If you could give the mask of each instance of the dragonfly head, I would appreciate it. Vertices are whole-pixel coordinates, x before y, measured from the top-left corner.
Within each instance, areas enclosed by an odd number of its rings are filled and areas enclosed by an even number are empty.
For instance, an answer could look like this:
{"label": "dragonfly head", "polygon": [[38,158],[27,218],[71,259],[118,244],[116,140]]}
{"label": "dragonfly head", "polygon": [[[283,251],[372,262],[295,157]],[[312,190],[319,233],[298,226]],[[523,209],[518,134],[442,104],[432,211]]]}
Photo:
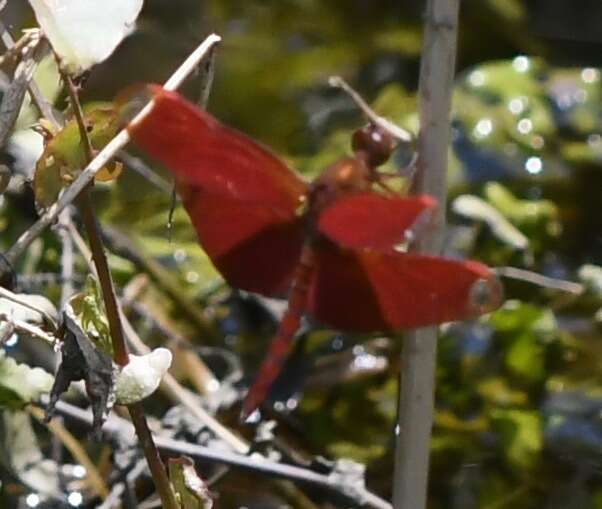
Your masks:
{"label": "dragonfly head", "polygon": [[352,147],[358,158],[364,159],[369,166],[374,168],[380,166],[389,159],[397,144],[395,138],[383,128],[376,124],[370,123],[364,127],[355,131],[352,138]]}

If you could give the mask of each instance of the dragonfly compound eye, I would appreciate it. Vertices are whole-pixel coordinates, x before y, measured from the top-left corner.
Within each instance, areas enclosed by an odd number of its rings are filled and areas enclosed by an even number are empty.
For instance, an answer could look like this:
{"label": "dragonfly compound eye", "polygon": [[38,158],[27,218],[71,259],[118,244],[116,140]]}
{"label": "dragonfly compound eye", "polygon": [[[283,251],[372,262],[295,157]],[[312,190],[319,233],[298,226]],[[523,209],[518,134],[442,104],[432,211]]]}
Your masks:
{"label": "dragonfly compound eye", "polygon": [[354,132],[352,139],[352,147],[355,153],[360,152],[366,154],[370,166],[376,167],[381,165],[389,159],[396,145],[394,138],[390,134],[380,127],[373,124],[370,124]]}

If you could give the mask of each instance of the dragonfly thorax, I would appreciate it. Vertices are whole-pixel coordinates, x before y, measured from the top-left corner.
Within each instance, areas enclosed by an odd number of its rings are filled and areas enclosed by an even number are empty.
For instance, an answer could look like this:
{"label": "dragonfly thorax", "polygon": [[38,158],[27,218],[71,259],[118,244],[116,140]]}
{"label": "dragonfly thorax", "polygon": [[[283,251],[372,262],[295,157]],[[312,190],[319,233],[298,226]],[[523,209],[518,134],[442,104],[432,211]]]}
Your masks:
{"label": "dragonfly thorax", "polygon": [[372,170],[362,159],[349,157],[338,161],[327,168],[312,184],[309,191],[309,204],[310,215],[315,216],[319,215],[324,208],[338,199],[345,195],[369,190],[371,186]]}

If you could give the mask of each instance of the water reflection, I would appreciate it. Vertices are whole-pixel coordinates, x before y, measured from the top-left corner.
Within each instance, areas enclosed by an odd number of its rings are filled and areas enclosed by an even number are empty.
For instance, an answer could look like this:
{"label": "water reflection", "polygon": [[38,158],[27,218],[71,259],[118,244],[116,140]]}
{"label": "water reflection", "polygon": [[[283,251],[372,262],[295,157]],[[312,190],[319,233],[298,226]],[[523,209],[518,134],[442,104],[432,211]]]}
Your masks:
{"label": "water reflection", "polygon": [[526,160],[525,164],[525,168],[527,172],[533,175],[538,174],[543,170],[543,163],[540,157],[530,157]]}

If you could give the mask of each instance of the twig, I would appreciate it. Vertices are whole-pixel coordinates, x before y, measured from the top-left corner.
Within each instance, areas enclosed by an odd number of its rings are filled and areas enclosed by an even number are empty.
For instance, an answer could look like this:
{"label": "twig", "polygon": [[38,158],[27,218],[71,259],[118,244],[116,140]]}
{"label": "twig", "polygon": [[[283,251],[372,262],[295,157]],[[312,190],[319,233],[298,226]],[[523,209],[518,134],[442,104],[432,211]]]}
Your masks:
{"label": "twig", "polygon": [[59,216],[58,234],[61,244],[61,259],[60,263],[61,267],[61,289],[60,308],[63,309],[74,292],[73,282],[74,268],[74,257],[73,240],[68,230],[68,225],[72,223],[70,207],[66,207]]}
{"label": "twig", "polygon": [[[129,132],[125,129],[117,134],[98,154],[91,163],[87,165],[72,185],[65,189],[58,200],[25,232],[18,239],[15,243],[5,254],[8,261],[13,265],[23,254],[32,241],[36,238],[51,224],[55,221],[61,211],[76,198],[85,187],[92,182],[97,172],[105,166],[115,155],[121,149],[130,141]],[[192,53],[165,84],[164,89],[175,90],[194,69],[209,50],[222,39],[213,33]],[[138,113],[132,122],[139,122],[149,113],[153,105],[152,101]]]}
{"label": "twig", "polygon": [[[102,292],[113,348],[113,360],[122,367],[129,363],[129,357],[121,320],[121,316],[111,274],[103,244],[100,229],[90,197],[89,185],[79,194],[76,200],[88,237]],[[151,434],[142,404],[137,403],[128,405],[128,410],[136,431],[136,434],[144,452],[157,492],[161,498],[162,506],[167,509],[178,509],[179,505],[172,488],[165,468]],[[77,90],[68,74],[62,73],[63,78],[67,86],[71,104],[79,128],[80,140],[84,148],[88,164],[93,160],[93,149],[88,134]]]}
{"label": "twig", "polygon": [[133,156],[124,150],[120,150],[117,157],[129,168],[133,170],[146,179],[153,185],[161,191],[169,195],[172,191],[172,187],[169,182],[161,177],[147,166],[140,158]]}
{"label": "twig", "polygon": [[[160,387],[174,403],[182,405],[219,438],[229,445],[235,451],[242,454],[246,454],[249,450],[249,445],[242,439],[238,437],[203,409],[198,402],[189,391],[182,386],[171,374],[167,373],[162,380]],[[122,313],[121,318],[124,331],[130,345],[137,355],[143,355],[149,352],[149,349],[140,338],[126,316]],[[69,230],[80,253],[87,260],[91,260],[91,253],[71,223]]]}
{"label": "twig", "polygon": [[[36,38],[38,34],[37,34],[35,30],[33,32],[27,31],[16,41],[15,41],[13,46],[0,56],[0,66],[4,65],[8,61],[17,61],[19,58],[19,53],[25,50],[26,46],[32,43],[32,39],[35,33]],[[2,8],[0,5],[0,10]]]}
{"label": "twig", "polygon": [[263,474],[320,486],[354,501],[358,506],[382,509],[391,509],[391,504],[361,486],[352,486],[341,483],[337,476],[321,474],[308,469],[296,466],[273,462],[262,459],[258,461],[252,457],[239,455],[185,442],[175,440],[165,437],[157,437],[157,445],[162,449],[181,454],[187,454],[197,458],[224,464]]}
{"label": "twig", "polygon": [[[439,206],[433,218],[435,227],[415,242],[418,252],[439,253],[441,248],[445,215],[447,160],[450,131],[449,119],[455,62],[459,0],[428,0],[425,24],[419,86],[420,130],[418,145],[418,166],[414,182],[415,192],[431,194],[438,200]],[[404,339],[401,363],[401,384],[393,486],[394,509],[422,509],[426,507],[430,439],[433,419],[435,372],[437,337],[437,327],[425,327],[412,332]]]}
{"label": "twig", "polygon": [[90,271],[94,276],[94,277],[98,278],[94,264],[92,262],[92,254],[86,243],[74,224],[72,220],[71,220],[66,224],[66,228],[69,234],[71,239],[79,253],[84,259]]}
{"label": "twig", "polygon": [[4,146],[11,132],[16,121],[24,99],[28,85],[33,76],[37,61],[41,55],[41,51],[38,44],[28,50],[23,57],[16,68],[12,82],[4,92],[0,105],[0,148]]}
{"label": "twig", "polygon": [[[96,219],[89,193],[89,186],[87,185],[77,197],[77,203],[88,235],[93,257],[102,291],[113,347],[113,354],[115,362],[122,366],[127,365],[129,361],[120,312],[111,275],[102,240],[100,228]],[[144,410],[141,404],[128,405],[129,412],[152,475],[155,486],[164,508],[171,509],[177,509],[179,505],[169,481],[165,467],[161,459],[146,420]],[[63,78],[67,86],[72,107],[79,129],[81,141],[84,147],[88,164],[93,161],[93,149],[87,131],[77,91],[69,75],[63,73]],[[180,82],[174,79],[169,79],[174,85]],[[178,79],[184,79],[184,75]]]}
{"label": "twig", "polygon": [[524,281],[545,288],[563,291],[569,293],[576,295],[579,295],[583,293],[585,289],[583,284],[549,277],[527,270],[514,267],[495,267],[494,272],[499,276]]}
{"label": "twig", "polygon": [[57,342],[57,338],[47,333],[40,328],[34,325],[24,321],[18,320],[11,320],[7,323],[12,327],[13,331],[16,331],[27,334],[31,336],[43,340],[53,347]]}
{"label": "twig", "polygon": [[514,507],[514,502],[525,498],[532,486],[530,482],[526,481],[516,489],[486,505],[483,509],[502,509],[506,507],[510,507],[510,503]]}
{"label": "twig", "polygon": [[[372,493],[362,486],[351,486],[344,483],[335,475],[329,475],[321,474],[305,468],[269,461],[257,455],[247,456],[206,447],[165,437],[156,436],[155,441],[159,448],[170,452],[189,455],[198,459],[223,464],[253,472],[282,478],[319,486],[339,495],[342,495],[354,502],[354,505],[379,509],[392,509],[391,504]],[[112,414],[104,425],[103,430],[114,435],[130,436],[134,433],[130,423]],[[58,401],[56,411],[62,414],[91,425],[92,419],[91,413],[62,401]]]}
{"label": "twig", "polygon": [[[126,344],[121,325],[116,296],[108,263],[102,242],[100,230],[89,194],[89,189],[85,188],[77,198],[77,204],[86,229],[104,300],[113,345],[114,359],[117,364],[124,366],[129,362]],[[75,87],[69,75],[63,74],[63,78],[67,86],[73,111],[79,127],[81,144],[82,142],[88,160],[93,160],[93,150],[88,136],[82,111]]]}
{"label": "twig", "polygon": [[200,71],[201,77],[200,91],[198,103],[201,107],[206,108],[209,100],[209,96],[211,91],[215,72],[215,59],[216,55],[215,48],[212,48],[206,58]]}
{"label": "twig", "polygon": [[35,306],[30,303],[25,299],[5,288],[0,287],[0,297],[4,298],[22,306],[28,309],[39,313],[53,330],[56,331],[58,327],[56,323],[54,318],[44,310]]}
{"label": "twig", "polygon": [[342,78],[338,76],[329,77],[329,86],[340,88],[346,92],[373,124],[380,126],[392,135],[402,142],[409,143],[413,141],[411,133],[389,121],[383,117],[376,115],[360,95]]}
{"label": "twig", "polygon": [[[216,52],[214,47],[209,51],[203,65],[199,70],[199,74],[201,78],[199,98],[197,102],[202,108],[206,108],[207,106],[214,78]],[[167,230],[168,238],[171,243],[173,227],[173,218],[178,198],[175,181],[172,178],[172,184],[170,205],[168,213]]]}
{"label": "twig", "polygon": [[[29,82],[28,90],[34,103],[42,115],[56,125],[59,125],[60,123],[52,107],[44,97],[34,79]],[[7,49],[10,50],[16,45],[14,40],[2,22],[0,20],[0,38]],[[46,41],[42,41],[40,44],[47,47]]]}

